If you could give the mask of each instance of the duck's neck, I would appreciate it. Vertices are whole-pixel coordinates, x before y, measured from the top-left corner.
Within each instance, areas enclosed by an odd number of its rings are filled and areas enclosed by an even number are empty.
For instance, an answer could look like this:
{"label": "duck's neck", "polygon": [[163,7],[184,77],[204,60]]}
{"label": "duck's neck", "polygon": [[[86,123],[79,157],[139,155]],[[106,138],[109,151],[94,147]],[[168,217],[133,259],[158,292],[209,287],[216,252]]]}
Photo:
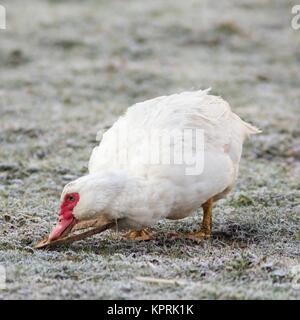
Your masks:
{"label": "duck's neck", "polygon": [[119,193],[111,204],[110,210],[112,215],[117,219],[124,218],[135,221],[144,225],[151,224],[167,216],[172,208],[174,200],[172,190],[172,188],[167,180],[159,180],[137,177],[126,175],[122,175],[122,185],[121,192]]}

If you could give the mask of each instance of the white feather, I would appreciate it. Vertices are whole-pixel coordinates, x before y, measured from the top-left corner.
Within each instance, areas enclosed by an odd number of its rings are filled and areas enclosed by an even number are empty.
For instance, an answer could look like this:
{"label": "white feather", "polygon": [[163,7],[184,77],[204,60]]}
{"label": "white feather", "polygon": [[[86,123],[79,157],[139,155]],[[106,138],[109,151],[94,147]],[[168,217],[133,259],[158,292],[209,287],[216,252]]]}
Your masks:
{"label": "white feather", "polygon": [[[117,219],[123,218],[127,225],[134,227],[143,227],[151,225],[163,218],[178,219],[188,216],[210,198],[217,199],[224,196],[227,191],[231,189],[237,177],[243,142],[247,135],[259,132],[256,128],[245,122],[232,112],[228,103],[219,97],[208,94],[209,89],[203,91],[185,92],[168,96],[164,96],[138,103],[129,108],[124,116],[120,117],[108,131],[104,133],[101,144],[93,150],[89,163],[89,175],[66,186],[63,194],[68,192],[79,191],[81,197],[78,206],[74,211],[78,218],[82,219],[94,217],[104,214]],[[172,140],[169,145],[149,145],[149,133],[154,131],[158,133],[176,131],[178,135],[187,128],[204,130],[204,154],[197,154],[197,148],[193,147],[192,152],[204,157],[204,166],[201,174],[193,175],[186,175],[187,164],[149,164],[149,154],[153,153],[153,148],[157,148],[162,157],[168,157],[170,150],[174,151],[182,139]],[[129,141],[123,140],[120,132],[130,131]],[[189,146],[192,142],[185,139],[182,146]],[[126,154],[126,161],[119,155]]]}

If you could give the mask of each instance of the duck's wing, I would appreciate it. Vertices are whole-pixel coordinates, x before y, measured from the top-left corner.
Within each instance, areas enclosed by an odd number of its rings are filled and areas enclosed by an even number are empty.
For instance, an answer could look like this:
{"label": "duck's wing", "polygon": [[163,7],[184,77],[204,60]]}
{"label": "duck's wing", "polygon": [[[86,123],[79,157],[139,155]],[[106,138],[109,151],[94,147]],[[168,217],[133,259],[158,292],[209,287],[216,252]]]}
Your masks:
{"label": "duck's wing", "polygon": [[[196,129],[204,134],[204,149],[222,153],[225,152],[230,154],[235,161],[239,161],[242,143],[247,134],[256,132],[256,129],[243,121],[231,111],[229,104],[221,98],[208,94],[209,89],[201,91],[183,92],[184,93],[160,97],[136,104],[129,108],[124,116],[120,118],[103,136],[100,145],[93,150],[89,163],[89,169],[90,173],[106,170],[121,169],[139,171],[143,171],[150,153],[154,154],[157,144],[150,144],[148,140],[171,132],[173,136],[178,137],[183,134],[184,130]],[[168,145],[165,149],[159,146],[159,151],[162,157],[168,157],[170,150]],[[177,143],[182,143],[182,139],[175,139],[171,142],[173,150]],[[187,137],[183,143],[191,144]],[[130,155],[131,163],[127,160]]]}

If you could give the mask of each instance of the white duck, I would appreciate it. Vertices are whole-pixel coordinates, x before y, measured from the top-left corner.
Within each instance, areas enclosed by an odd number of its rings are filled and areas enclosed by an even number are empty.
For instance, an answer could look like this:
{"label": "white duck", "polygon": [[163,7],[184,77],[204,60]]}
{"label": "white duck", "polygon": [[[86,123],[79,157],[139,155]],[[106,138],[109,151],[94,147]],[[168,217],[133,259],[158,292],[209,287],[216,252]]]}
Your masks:
{"label": "white duck", "polygon": [[[50,235],[49,240],[58,239],[69,226],[79,222],[103,217],[117,222],[119,229],[128,228],[133,230],[127,234],[127,238],[145,240],[150,238],[149,233],[143,229],[153,225],[161,219],[181,219],[190,215],[202,205],[203,211],[203,219],[199,231],[185,235],[190,238],[199,240],[210,237],[212,226],[212,206],[214,202],[223,197],[231,190],[237,177],[244,139],[249,135],[260,132],[256,128],[240,119],[236,114],[232,112],[228,103],[219,97],[207,94],[209,90],[188,92],[160,97],[136,104],[129,108],[124,116],[119,118],[109,130],[105,132],[99,146],[94,148],[89,163],[89,174],[67,184],[62,192],[59,222]],[[196,163],[187,163],[184,159],[190,161],[194,159]],[[173,136],[169,139],[164,140],[168,135]],[[204,145],[201,139],[204,132]]]}

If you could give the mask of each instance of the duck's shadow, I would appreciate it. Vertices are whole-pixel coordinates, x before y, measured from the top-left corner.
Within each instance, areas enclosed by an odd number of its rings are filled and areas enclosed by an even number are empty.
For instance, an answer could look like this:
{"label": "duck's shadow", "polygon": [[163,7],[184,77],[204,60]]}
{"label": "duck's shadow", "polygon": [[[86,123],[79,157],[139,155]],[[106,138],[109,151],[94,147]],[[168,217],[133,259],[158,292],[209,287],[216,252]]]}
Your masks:
{"label": "duck's shadow", "polygon": [[223,226],[219,231],[213,231],[211,239],[196,243],[195,241],[184,238],[173,238],[168,235],[171,233],[162,232],[160,231],[154,232],[154,239],[147,241],[124,240],[116,234],[111,233],[77,242],[67,246],[56,247],[50,250],[63,251],[67,249],[77,252],[93,253],[103,255],[111,255],[116,253],[129,254],[146,254],[173,255],[177,252],[180,254],[180,252],[190,248],[202,248],[208,245],[219,248],[229,246],[235,248],[246,248],[252,244],[259,244],[261,237],[254,225],[248,224],[243,225],[232,223]]}
{"label": "duck's shadow", "polygon": [[251,224],[241,224],[231,223],[223,226],[221,230],[213,232],[213,242],[223,244],[224,246],[228,245],[243,248],[245,248],[252,244],[258,244],[262,241],[262,236],[256,226]]}

